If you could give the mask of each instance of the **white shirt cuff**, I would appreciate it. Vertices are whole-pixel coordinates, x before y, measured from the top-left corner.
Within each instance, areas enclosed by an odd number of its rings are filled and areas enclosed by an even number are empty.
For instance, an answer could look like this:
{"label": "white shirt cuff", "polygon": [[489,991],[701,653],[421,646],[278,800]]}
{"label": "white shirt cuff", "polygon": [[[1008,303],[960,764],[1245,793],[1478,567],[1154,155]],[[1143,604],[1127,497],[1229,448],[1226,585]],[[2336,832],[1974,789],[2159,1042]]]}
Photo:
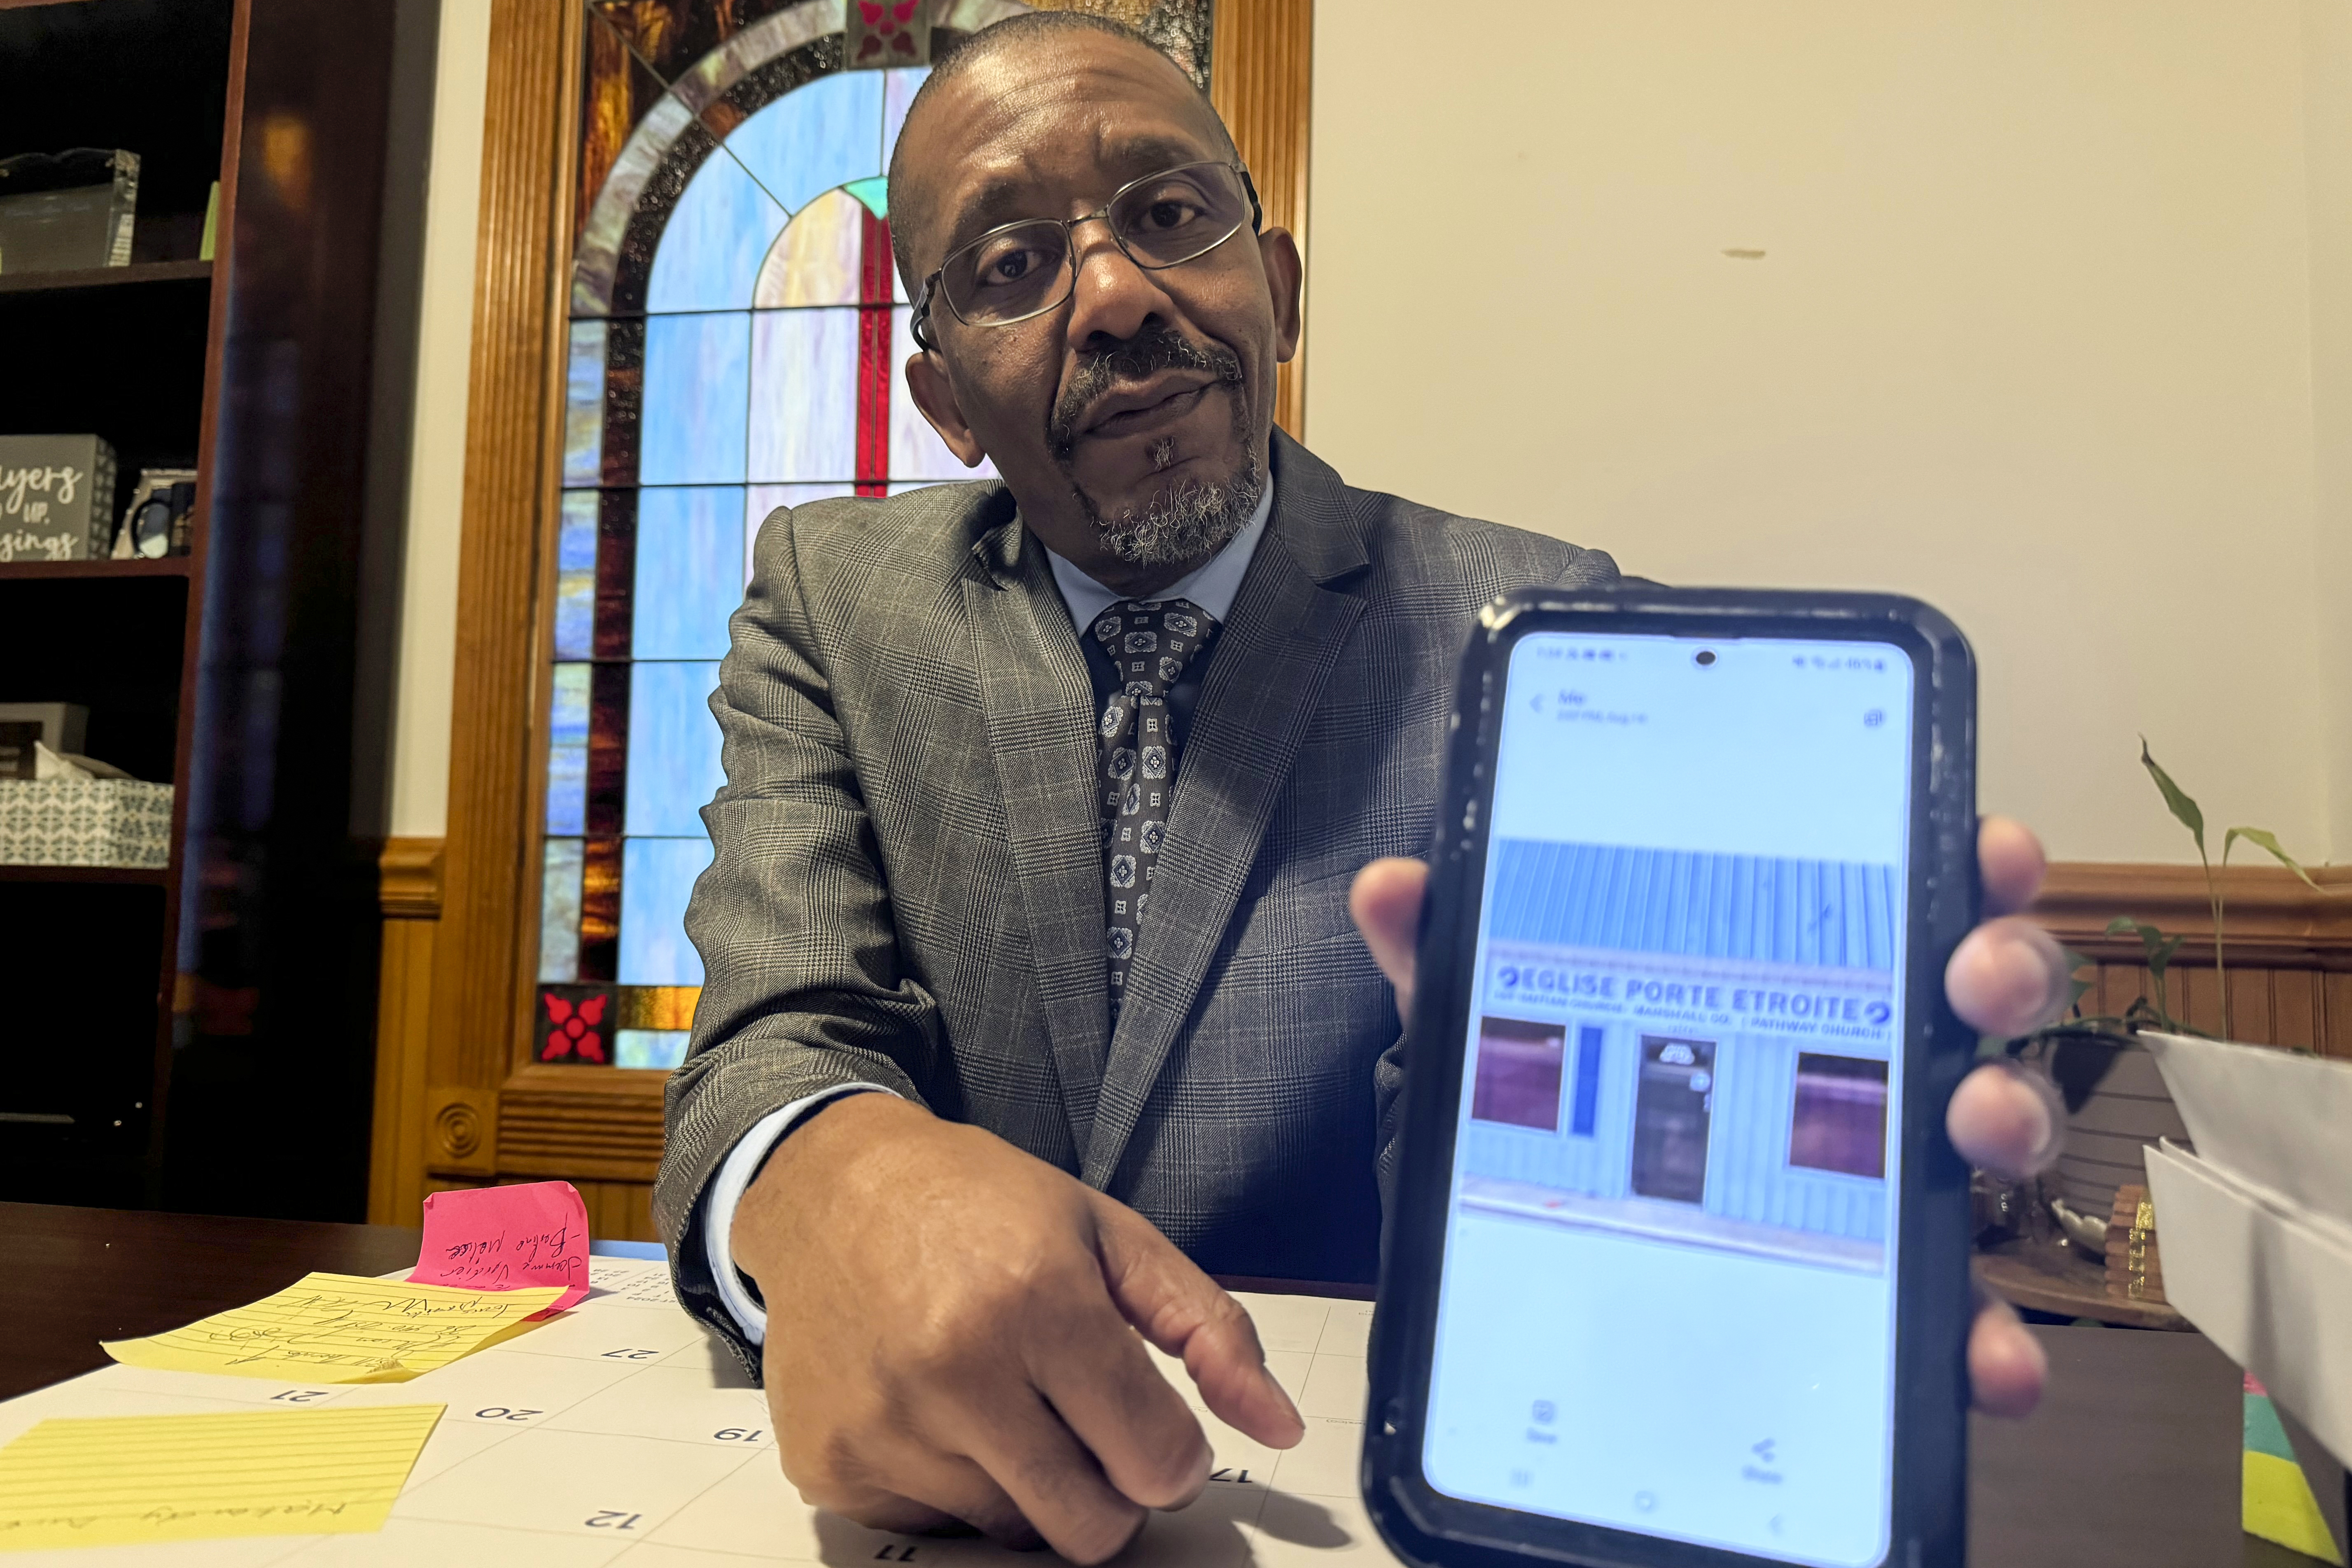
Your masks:
{"label": "white shirt cuff", "polygon": [[712,1182],[704,1205],[703,1242],[715,1286],[722,1303],[751,1346],[763,1344],[767,1315],[733,1264],[730,1242],[733,1220],[742,1197],[773,1148],[805,1114],[835,1098],[860,1092],[893,1092],[880,1085],[861,1082],[836,1086],[793,1102],[767,1115],[747,1131],[726,1157]]}

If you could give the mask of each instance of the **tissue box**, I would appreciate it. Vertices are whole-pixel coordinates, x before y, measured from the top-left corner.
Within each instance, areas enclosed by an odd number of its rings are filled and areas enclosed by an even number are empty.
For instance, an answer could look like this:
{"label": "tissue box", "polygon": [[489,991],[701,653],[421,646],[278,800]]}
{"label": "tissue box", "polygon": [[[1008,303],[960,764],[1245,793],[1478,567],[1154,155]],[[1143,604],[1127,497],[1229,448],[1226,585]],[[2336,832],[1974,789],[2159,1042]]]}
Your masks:
{"label": "tissue box", "polygon": [[115,453],[106,441],[94,435],[0,436],[0,561],[58,562],[104,559],[110,554],[114,531]]}
{"label": "tissue box", "polygon": [[109,779],[103,780],[0,781],[0,864],[92,866],[161,868],[168,865],[173,790],[170,784]]}

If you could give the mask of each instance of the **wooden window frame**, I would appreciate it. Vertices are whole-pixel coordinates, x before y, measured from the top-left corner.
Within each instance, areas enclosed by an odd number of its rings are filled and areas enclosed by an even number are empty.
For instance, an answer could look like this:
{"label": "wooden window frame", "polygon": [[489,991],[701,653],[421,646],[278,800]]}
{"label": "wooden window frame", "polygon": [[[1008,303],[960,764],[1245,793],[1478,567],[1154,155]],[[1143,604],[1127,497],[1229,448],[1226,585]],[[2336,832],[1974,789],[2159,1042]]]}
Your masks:
{"label": "wooden window frame", "polygon": [[[382,1041],[378,1133],[404,1146],[377,1150],[374,1215],[408,1215],[425,1190],[541,1175],[625,1184],[650,1183],[662,1149],[662,1073],[539,1064],[531,1060],[543,759],[552,662],[551,614],[559,498],[583,7],[577,0],[496,0],[491,15],[465,468],[447,820],[425,1028]],[[1214,0],[1212,93],[1255,178],[1268,219],[1307,242],[1313,0]],[[1303,432],[1304,344],[1277,382],[1276,419],[1294,435]]]}

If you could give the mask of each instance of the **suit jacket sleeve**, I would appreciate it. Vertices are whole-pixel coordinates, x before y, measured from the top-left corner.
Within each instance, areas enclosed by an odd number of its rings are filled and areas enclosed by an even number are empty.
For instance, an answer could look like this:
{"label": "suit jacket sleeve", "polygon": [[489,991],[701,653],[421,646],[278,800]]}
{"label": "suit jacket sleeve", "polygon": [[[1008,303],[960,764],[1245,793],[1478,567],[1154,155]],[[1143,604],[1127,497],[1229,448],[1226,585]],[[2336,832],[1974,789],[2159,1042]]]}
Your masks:
{"label": "suit jacket sleeve", "polygon": [[684,924],[706,967],[688,1057],[667,1085],[667,1142],[654,1194],[655,1219],[670,1245],[677,1296],[689,1310],[737,1341],[734,1321],[719,1304],[695,1222],[703,1194],[728,1152],[756,1121],[784,1105],[836,1086],[864,1081],[917,1100],[944,1043],[933,998],[901,965],[887,888],[850,749],[836,712],[826,653],[804,595],[802,528],[781,508],[761,528],[747,600],[730,619],[730,645],[710,704],[721,730],[725,784],[702,813],[715,857],[697,883]]}
{"label": "suit jacket sleeve", "polygon": [[[1375,1171],[1383,1216],[1382,1253],[1386,1252],[1386,1216],[1393,1212],[1401,1096],[1404,1082],[1407,1040],[1402,1027],[1397,1040],[1377,1059],[1374,1077],[1375,1104],[1379,1119]],[[1622,586],[1654,586],[1646,580],[1622,574],[1612,556],[1603,551],[1565,545],[1566,558],[1549,576],[1550,585],[1579,589]]]}

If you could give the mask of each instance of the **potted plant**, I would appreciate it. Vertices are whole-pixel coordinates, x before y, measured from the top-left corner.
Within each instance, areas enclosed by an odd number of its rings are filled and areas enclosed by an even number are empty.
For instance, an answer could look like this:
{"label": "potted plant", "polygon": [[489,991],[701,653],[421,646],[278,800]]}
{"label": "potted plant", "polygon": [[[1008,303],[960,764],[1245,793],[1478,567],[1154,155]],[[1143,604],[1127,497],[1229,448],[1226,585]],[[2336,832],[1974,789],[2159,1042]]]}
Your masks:
{"label": "potted plant", "polygon": [[[2045,1190],[2048,1209],[2068,1243],[2095,1256],[2103,1251],[2116,1187],[2143,1180],[2142,1150],[2166,1138],[2182,1143],[2189,1134],[2145,1035],[2204,1037],[2172,1013],[2169,969],[2185,939],[2130,915],[2117,915],[2106,927],[2109,935],[2136,934],[2142,945],[2152,987],[2118,1015],[2084,1015],[2080,1005],[2091,984],[2079,974],[2092,961],[2069,950],[2074,978],[2067,1016],[2056,1025],[2014,1040],[1985,1042],[1988,1054],[2004,1053],[2045,1071],[2060,1090],[2069,1117],[2067,1145]],[[2243,840],[2267,852],[2318,892],[2326,893],[2268,830],[2242,826],[2226,829],[2218,869],[2209,855],[2203,810],[2157,762],[2143,736],[2141,761],[2172,816],[2192,835],[2200,856],[2213,923],[2216,980],[2222,1000],[2222,1038],[2234,1037],[2234,1017],[2227,982],[2225,938],[2226,899],[2221,879],[2235,845]]]}

